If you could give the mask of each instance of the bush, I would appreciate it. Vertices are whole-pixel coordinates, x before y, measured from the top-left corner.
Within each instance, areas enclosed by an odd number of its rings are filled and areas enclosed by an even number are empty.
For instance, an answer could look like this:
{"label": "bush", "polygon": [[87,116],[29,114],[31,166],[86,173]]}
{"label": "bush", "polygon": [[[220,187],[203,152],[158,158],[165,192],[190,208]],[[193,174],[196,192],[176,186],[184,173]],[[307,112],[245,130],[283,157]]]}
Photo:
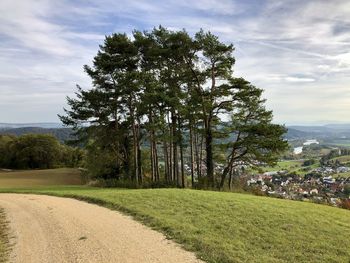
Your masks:
{"label": "bush", "polygon": [[53,168],[59,166],[68,166],[73,167],[79,164],[82,158],[82,151],[78,149],[74,149],[68,146],[61,145],[57,139],[53,135],[37,134],[28,134],[17,137],[13,136],[0,136],[0,167],[13,169],[44,169]]}
{"label": "bush", "polygon": [[339,207],[350,210],[350,199],[341,199],[340,202]]}
{"label": "bush", "polygon": [[305,160],[302,165],[303,166],[310,166],[316,163],[315,159],[308,159],[310,160]]}

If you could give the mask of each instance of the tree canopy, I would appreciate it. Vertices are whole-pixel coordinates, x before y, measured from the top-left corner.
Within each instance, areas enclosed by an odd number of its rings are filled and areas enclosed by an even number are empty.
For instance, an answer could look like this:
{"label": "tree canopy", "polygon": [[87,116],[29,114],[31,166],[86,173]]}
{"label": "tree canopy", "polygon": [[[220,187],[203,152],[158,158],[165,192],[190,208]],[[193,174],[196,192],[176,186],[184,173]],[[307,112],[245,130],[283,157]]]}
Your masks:
{"label": "tree canopy", "polygon": [[59,142],[54,136],[46,134],[28,134],[17,137],[12,135],[0,135],[0,168],[27,169],[34,169],[38,168],[45,169],[53,168],[59,166],[77,167],[81,163],[83,156],[82,150],[61,144]]}
{"label": "tree canopy", "polygon": [[272,164],[277,161],[279,154],[287,148],[287,144],[282,138],[286,128],[272,123],[272,113],[264,107],[265,100],[261,96],[263,91],[242,78],[234,78],[233,67],[235,62],[233,45],[221,42],[217,36],[202,30],[191,37],[186,31],[171,31],[159,26],[150,32],[134,31],[132,38],[123,33],[117,33],[106,37],[93,61],[93,65],[83,67],[92,80],[92,88],[84,89],[78,86],[75,98],[67,98],[69,107],[60,118],[65,125],[72,126],[80,137],[85,140],[92,165],[94,160],[100,160],[96,165],[99,169],[92,169],[95,176],[130,180],[140,185],[145,179],[155,182],[162,181],[182,187],[188,184],[187,177],[191,177],[191,186],[200,185],[211,187],[224,187],[228,177],[231,179],[237,170],[250,165],[265,164]]}

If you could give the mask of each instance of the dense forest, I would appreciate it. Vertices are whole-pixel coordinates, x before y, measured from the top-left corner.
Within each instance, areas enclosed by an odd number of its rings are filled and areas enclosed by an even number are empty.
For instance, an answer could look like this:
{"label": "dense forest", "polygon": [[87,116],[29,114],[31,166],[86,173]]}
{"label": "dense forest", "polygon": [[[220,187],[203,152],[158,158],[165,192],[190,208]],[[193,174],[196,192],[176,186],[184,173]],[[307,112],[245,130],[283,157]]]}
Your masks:
{"label": "dense forest", "polygon": [[76,96],[67,98],[69,107],[60,118],[65,125],[73,128],[80,144],[84,142],[87,153],[87,167],[92,176],[108,179],[127,180],[139,186],[147,181],[170,184],[180,187],[190,186],[217,187],[221,188],[231,184],[233,176],[238,175],[242,167],[260,164],[274,164],[280,155],[288,146],[282,135],[287,131],[284,127],[272,123],[272,112],[265,108],[261,90],[242,78],[234,78],[233,67],[235,62],[233,45],[222,42],[214,35],[209,32],[199,31],[192,37],[185,31],[170,31],[160,26],[149,32],[134,31],[131,38],[126,34],[117,33],[106,37],[93,61],[93,65],[84,67],[87,74],[91,77],[93,87],[88,89],[77,86]]}
{"label": "dense forest", "polygon": [[0,135],[0,168],[21,169],[48,169],[62,166],[67,167],[76,167],[82,164],[81,163],[83,158],[83,151],[80,149],[61,144],[53,135],[43,134],[36,135],[32,134],[28,134],[17,137],[13,135]]}

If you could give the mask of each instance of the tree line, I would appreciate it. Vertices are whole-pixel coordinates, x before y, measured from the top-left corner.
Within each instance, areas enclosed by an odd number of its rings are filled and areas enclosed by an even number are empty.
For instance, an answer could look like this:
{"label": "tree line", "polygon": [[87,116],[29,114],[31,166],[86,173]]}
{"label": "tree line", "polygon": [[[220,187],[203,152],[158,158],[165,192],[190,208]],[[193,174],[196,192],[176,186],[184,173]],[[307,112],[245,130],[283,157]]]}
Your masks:
{"label": "tree line", "polygon": [[0,168],[17,169],[48,169],[62,166],[67,167],[78,167],[81,163],[83,159],[83,151],[80,149],[61,144],[59,142],[54,136],[42,134],[29,134],[16,137],[18,136],[10,135],[0,135]]}
{"label": "tree line", "polygon": [[60,118],[64,124],[74,129],[80,143],[85,142],[89,169],[94,176],[133,181],[137,186],[145,181],[164,182],[182,187],[200,185],[210,187],[223,187],[231,184],[233,176],[245,165],[271,164],[277,161],[279,154],[288,147],[282,136],[286,132],[285,127],[272,123],[272,112],[265,108],[262,96],[263,91],[242,78],[233,78],[233,67],[235,62],[233,45],[224,43],[216,36],[209,32],[199,31],[193,37],[185,31],[171,31],[160,26],[149,32],[133,31],[131,38],[126,33],[116,33],[106,37],[93,60],[93,66],[84,66],[85,71],[92,80],[92,88],[87,89],[77,86],[76,97],[67,97],[68,107]]}

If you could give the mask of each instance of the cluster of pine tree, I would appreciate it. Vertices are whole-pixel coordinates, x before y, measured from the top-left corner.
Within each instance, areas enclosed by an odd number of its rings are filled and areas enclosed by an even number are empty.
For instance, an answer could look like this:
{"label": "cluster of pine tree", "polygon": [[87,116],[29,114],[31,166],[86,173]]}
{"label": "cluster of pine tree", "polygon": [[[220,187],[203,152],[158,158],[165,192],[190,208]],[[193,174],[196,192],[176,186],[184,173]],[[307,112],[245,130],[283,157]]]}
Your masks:
{"label": "cluster of pine tree", "polygon": [[239,167],[261,163],[271,164],[277,160],[278,154],[287,148],[287,144],[281,137],[286,132],[283,126],[272,124],[272,112],[265,109],[265,100],[261,98],[262,90],[254,86],[244,79],[233,77],[233,67],[235,62],[233,45],[221,42],[218,37],[208,32],[200,31],[192,37],[185,31],[171,31],[159,26],[150,32],[134,31],[132,37],[122,34],[115,34],[106,37],[93,61],[93,67],[85,66],[85,70],[92,80],[93,88],[88,90],[78,87],[75,98],[67,98],[69,107],[60,118],[65,125],[73,127],[80,138],[87,142],[88,157],[92,165],[100,168],[95,170],[97,175],[130,180],[139,185],[146,180],[167,182],[182,187],[187,186],[187,178],[191,177],[192,187],[197,183],[210,187],[223,187]]}

